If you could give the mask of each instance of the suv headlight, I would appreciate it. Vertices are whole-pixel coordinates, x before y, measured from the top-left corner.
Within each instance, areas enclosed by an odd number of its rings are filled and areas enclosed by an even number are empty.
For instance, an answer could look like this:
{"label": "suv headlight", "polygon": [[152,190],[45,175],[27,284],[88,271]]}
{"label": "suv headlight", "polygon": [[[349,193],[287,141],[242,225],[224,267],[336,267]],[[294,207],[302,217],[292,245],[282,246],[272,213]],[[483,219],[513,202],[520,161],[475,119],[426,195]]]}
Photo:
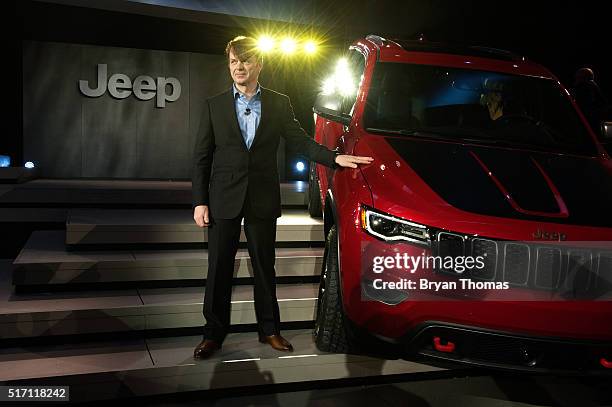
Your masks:
{"label": "suv headlight", "polygon": [[379,212],[367,206],[361,205],[360,212],[360,219],[362,228],[368,233],[381,239],[388,241],[405,241],[422,244],[422,245],[431,246],[431,239],[429,230],[426,226],[412,222],[390,215]]}

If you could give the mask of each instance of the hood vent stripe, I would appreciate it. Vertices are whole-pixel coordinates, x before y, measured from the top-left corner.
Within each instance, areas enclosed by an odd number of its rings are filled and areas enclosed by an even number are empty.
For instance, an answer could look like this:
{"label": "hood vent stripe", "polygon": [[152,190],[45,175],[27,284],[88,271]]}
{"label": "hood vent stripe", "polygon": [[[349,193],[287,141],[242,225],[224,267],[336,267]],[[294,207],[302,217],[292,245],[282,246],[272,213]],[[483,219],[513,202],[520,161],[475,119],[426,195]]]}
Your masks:
{"label": "hood vent stripe", "polygon": [[569,211],[558,190],[550,178],[536,160],[530,157],[532,161],[541,173],[554,197],[559,208],[559,212],[551,212],[533,211],[525,209],[520,206],[501,182],[496,176],[477,155],[474,151],[469,151],[470,154],[483,169],[502,193],[505,198],[516,211],[528,215],[559,218],[567,218],[569,215]]}

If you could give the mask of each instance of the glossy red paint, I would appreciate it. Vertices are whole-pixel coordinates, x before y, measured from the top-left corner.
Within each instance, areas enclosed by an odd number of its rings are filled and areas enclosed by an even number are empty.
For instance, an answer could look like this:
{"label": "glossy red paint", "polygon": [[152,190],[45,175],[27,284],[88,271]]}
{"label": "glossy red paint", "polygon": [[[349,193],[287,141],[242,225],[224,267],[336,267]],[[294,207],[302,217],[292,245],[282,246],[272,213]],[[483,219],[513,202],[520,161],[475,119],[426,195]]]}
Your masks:
{"label": "glossy red paint", "polygon": [[499,180],[493,171],[490,170],[477,154],[470,150],[471,155],[485,171],[497,186],[514,209],[519,212],[530,215],[549,217],[556,217],[567,218],[569,215],[567,208],[564,201],[555,185],[547,174],[538,163],[534,158],[530,158],[546,181],[549,188],[554,196],[559,209],[559,212],[543,212],[526,210],[519,205]]}
{"label": "glossy red paint", "polygon": [[400,48],[392,47],[385,47],[381,49],[380,57],[380,61],[429,65],[479,70],[494,71],[512,74],[518,74],[536,76],[547,78],[553,78],[553,75],[547,70],[538,64],[528,61],[506,61],[469,56],[465,56],[415,51],[407,51],[398,46]]}
{"label": "glossy red paint", "polygon": [[[388,138],[362,132],[354,154],[375,157],[373,164],[361,167],[363,175],[369,185],[377,185],[373,192],[373,199],[375,207],[394,215],[418,223],[443,229],[507,240],[527,241],[533,240],[532,231],[539,229],[557,229],[565,233],[572,240],[607,241],[612,240],[612,230],[607,228],[567,225],[559,223],[538,222],[519,220],[508,221],[508,219],[471,213],[453,207],[440,197],[391,147],[384,139]],[[588,160],[601,161],[596,156]],[[426,141],[433,143],[442,143],[442,141]]]}
{"label": "glossy red paint", "polygon": [[[406,51],[396,44],[388,43],[380,47],[365,38],[354,43],[351,47],[364,55],[366,62],[363,80],[359,88],[351,122],[347,127],[319,116],[316,119],[315,139],[330,148],[339,147],[342,152],[375,158],[373,162],[358,169],[341,169],[333,171],[318,164],[317,168],[324,205],[335,205],[333,222],[338,226],[342,297],[345,312],[349,319],[373,334],[392,339],[400,339],[425,321],[439,321],[518,334],[571,339],[612,340],[612,301],[405,301],[397,305],[387,305],[381,302],[362,300],[361,283],[361,254],[364,243],[387,244],[364,232],[359,223],[359,207],[365,204],[392,215],[417,223],[445,230],[503,240],[528,241],[533,240],[533,230],[554,230],[564,234],[572,241],[612,241],[612,228],[566,224],[557,222],[532,221],[483,215],[460,210],[442,199],[390,145],[387,141],[395,137],[369,134],[363,127],[362,115],[378,52],[382,61],[447,66],[535,76],[556,79],[546,68],[529,61],[502,61],[493,59],[434,53]],[[607,169],[612,177],[610,158],[591,131],[598,152],[597,156],[585,158]],[[567,216],[568,209],[554,183],[537,163],[558,203],[560,217]],[[480,149],[515,149],[508,147],[485,147],[478,145]],[[430,140],[425,143],[454,143],[448,141]],[[578,111],[584,125],[589,127],[583,115]],[[470,143],[459,143],[469,149]],[[329,196],[333,197],[333,203],[329,202]]]}

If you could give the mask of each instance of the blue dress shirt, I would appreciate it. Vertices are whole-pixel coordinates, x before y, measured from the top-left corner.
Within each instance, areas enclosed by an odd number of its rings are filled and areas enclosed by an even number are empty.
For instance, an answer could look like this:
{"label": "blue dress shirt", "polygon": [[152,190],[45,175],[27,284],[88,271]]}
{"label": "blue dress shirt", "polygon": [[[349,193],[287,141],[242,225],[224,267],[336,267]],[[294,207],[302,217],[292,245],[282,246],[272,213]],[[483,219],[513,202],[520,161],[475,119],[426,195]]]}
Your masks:
{"label": "blue dress shirt", "polygon": [[238,91],[234,82],[232,86],[234,97],[236,114],[241,132],[248,149],[251,147],[257,128],[259,125],[261,114],[261,90],[259,84],[257,86],[257,90],[250,100],[246,98],[246,96]]}

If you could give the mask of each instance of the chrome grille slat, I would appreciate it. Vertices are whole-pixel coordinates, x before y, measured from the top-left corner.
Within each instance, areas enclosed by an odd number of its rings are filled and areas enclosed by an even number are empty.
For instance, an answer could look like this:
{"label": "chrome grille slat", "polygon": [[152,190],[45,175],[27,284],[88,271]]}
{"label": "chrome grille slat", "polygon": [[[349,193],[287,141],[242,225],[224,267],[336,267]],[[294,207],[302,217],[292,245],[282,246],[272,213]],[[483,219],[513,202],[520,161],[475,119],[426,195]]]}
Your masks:
{"label": "chrome grille slat", "polygon": [[[453,257],[465,255],[465,237],[461,235],[445,232],[439,232],[437,238],[437,254],[444,259],[447,256]],[[447,273],[456,274],[455,270],[444,268],[444,264],[442,264],[442,268],[435,270]]]}
{"label": "chrome grille slat", "polygon": [[599,291],[612,290],[612,252],[602,252],[598,257],[598,265],[596,279],[597,281],[595,285]]}
{"label": "chrome grille slat", "polygon": [[524,244],[510,243],[506,242],[504,246],[503,273],[503,281],[509,282],[510,284],[520,286],[526,286],[529,278],[530,264],[531,254],[528,246]]}
{"label": "chrome grille slat", "polygon": [[498,240],[482,237],[464,235],[443,231],[436,233],[434,254],[440,256],[484,256],[485,267],[480,270],[475,268],[468,270],[462,275],[451,269],[435,269],[435,271],[470,278],[474,280],[508,282],[511,286],[556,292],[567,298],[585,298],[594,294],[597,287],[599,294],[609,293],[612,289],[612,252],[594,248],[573,247],[551,242],[522,242]]}
{"label": "chrome grille slat", "polygon": [[480,270],[476,268],[469,272],[470,277],[481,280],[491,281],[495,279],[497,270],[498,248],[498,243],[490,239],[474,238],[472,241],[472,248],[471,255],[475,258],[482,256],[484,259],[484,268]]}
{"label": "chrome grille slat", "polygon": [[575,294],[583,293],[587,291],[591,285],[592,276],[594,271],[593,266],[594,265],[592,252],[586,250],[568,250],[567,255],[568,257],[565,278],[562,285],[565,290],[569,290]]}
{"label": "chrome grille slat", "polygon": [[548,289],[556,289],[559,285],[562,268],[562,254],[560,248],[538,247],[535,250],[536,257],[535,278],[535,286],[539,288]]}

